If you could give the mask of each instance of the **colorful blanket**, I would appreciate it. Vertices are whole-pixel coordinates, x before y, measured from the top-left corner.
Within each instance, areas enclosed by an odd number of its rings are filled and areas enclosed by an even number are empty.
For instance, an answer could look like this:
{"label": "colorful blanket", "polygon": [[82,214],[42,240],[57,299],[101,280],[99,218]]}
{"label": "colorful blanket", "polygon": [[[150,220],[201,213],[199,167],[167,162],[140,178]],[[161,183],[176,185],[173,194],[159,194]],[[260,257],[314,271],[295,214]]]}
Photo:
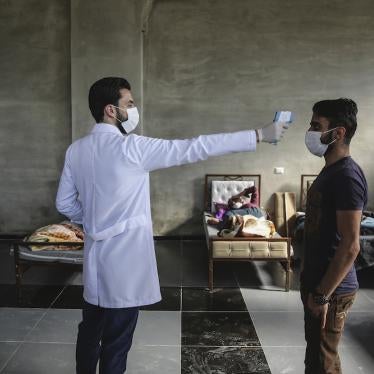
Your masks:
{"label": "colorful blanket", "polygon": [[[53,224],[42,227],[33,232],[29,237],[25,238],[25,241],[29,242],[50,243],[60,243],[62,244],[45,245],[41,246],[37,245],[31,245],[29,246],[32,251],[51,250],[77,250],[82,248],[84,243],[84,234],[82,229],[78,225],[65,221],[58,224]],[[81,243],[83,245],[63,245],[64,241],[65,242]]]}

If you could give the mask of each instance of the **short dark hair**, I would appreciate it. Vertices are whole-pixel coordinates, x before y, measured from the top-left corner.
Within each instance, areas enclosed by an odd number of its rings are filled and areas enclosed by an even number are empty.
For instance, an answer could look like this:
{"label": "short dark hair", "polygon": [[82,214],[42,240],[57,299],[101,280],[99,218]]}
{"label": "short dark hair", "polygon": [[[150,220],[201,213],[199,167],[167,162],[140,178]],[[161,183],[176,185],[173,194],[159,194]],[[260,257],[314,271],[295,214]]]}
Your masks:
{"label": "short dark hair", "polygon": [[88,99],[89,103],[89,107],[92,115],[95,119],[97,123],[103,121],[104,109],[106,105],[110,104],[118,106],[118,102],[121,97],[120,92],[121,89],[126,89],[131,90],[131,87],[129,83],[126,79],[117,77],[106,77],[97,81],[90,87]]}
{"label": "short dark hair", "polygon": [[335,128],[340,126],[346,128],[345,139],[346,144],[349,144],[351,139],[355,133],[357,126],[357,118],[356,118],[358,110],[357,105],[353,100],[345,98],[340,98],[333,100],[326,100],[320,101],[314,104],[313,109],[313,113],[319,116],[326,117],[329,121],[329,129]]}

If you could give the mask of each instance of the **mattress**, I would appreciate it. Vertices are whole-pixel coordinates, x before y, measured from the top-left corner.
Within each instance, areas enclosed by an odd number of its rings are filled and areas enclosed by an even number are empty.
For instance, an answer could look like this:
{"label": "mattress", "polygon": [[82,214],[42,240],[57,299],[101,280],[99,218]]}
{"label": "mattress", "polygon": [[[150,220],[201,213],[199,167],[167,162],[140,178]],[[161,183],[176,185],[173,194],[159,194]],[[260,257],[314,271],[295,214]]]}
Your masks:
{"label": "mattress", "polygon": [[19,245],[19,255],[20,259],[32,261],[50,262],[54,262],[72,264],[83,264],[83,249],[70,251],[68,250],[59,251],[57,250],[46,250],[35,252],[31,251],[28,247],[23,245]]}
{"label": "mattress", "polygon": [[[287,240],[283,241],[274,241],[261,239],[259,240],[248,238],[247,240],[243,240],[243,238],[234,238],[226,240],[222,240],[218,235],[218,231],[216,227],[208,224],[207,221],[211,216],[209,212],[204,212],[204,217],[203,222],[208,248],[210,241],[212,244],[213,258],[258,258],[265,258],[286,259],[288,258],[287,247]],[[280,235],[276,233],[273,237],[275,239],[281,239]],[[215,239],[221,239],[219,240],[213,240]]]}

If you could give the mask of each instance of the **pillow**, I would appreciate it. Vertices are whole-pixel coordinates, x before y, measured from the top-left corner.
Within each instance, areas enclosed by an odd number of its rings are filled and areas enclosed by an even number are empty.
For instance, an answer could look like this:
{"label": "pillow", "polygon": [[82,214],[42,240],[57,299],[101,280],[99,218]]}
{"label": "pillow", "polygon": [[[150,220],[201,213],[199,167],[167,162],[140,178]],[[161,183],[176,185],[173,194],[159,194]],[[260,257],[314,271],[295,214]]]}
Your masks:
{"label": "pillow", "polygon": [[[216,210],[216,204],[224,204],[227,208],[227,203],[229,199],[233,196],[238,194],[247,188],[255,185],[254,181],[237,181],[239,180],[227,181],[213,180],[211,184],[211,210],[214,214]],[[222,205],[220,208],[224,208]]]}

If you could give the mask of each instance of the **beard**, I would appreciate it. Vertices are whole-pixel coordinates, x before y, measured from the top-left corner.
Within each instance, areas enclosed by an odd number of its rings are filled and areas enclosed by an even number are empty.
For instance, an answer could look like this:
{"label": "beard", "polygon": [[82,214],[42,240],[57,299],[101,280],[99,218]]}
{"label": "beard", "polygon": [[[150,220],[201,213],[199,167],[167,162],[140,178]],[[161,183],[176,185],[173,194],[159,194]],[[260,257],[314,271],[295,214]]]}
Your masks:
{"label": "beard", "polygon": [[117,107],[116,110],[116,123],[117,127],[120,131],[123,134],[127,134],[126,132],[123,128],[121,124],[121,123],[126,121],[128,119],[124,117],[124,116]]}
{"label": "beard", "polygon": [[[333,136],[333,131],[329,132],[331,133],[326,134],[327,136],[320,140],[323,144],[329,144],[327,149],[324,155],[325,156],[331,152],[334,149],[336,141],[335,143],[334,139],[335,140]],[[331,143],[330,145],[329,143]]]}

